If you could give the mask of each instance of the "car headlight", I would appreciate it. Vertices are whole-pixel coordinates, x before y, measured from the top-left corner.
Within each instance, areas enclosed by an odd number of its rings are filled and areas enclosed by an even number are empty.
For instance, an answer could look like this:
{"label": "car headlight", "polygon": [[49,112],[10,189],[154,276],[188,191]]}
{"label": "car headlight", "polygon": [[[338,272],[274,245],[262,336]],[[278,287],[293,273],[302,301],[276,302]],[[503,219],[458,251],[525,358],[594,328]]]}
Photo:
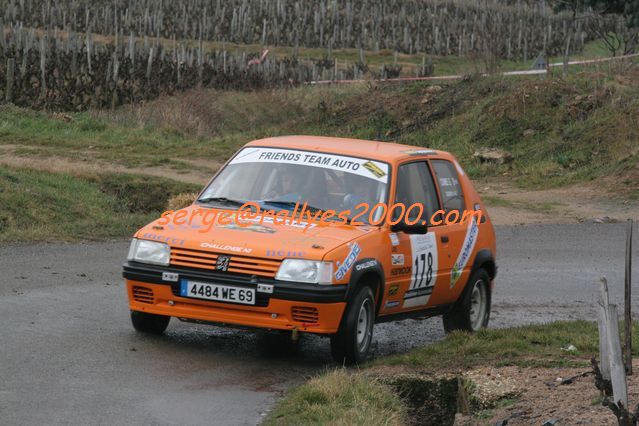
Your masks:
{"label": "car headlight", "polygon": [[153,241],[136,239],[134,238],[131,243],[128,255],[126,260],[159,265],[168,266],[170,258],[170,248],[167,244]]}
{"label": "car headlight", "polygon": [[332,284],[332,262],[326,262],[297,259],[284,259],[280,266],[275,278],[279,280],[321,284],[323,285]]}

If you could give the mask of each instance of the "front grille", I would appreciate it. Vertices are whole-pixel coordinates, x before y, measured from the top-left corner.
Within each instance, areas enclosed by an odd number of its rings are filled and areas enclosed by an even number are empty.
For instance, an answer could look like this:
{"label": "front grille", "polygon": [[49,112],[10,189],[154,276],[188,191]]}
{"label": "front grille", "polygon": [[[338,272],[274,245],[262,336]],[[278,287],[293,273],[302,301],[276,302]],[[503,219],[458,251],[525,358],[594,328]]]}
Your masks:
{"label": "front grille", "polygon": [[154,303],[154,297],[153,290],[149,288],[145,287],[137,286],[133,286],[133,299],[136,301],[141,303],[152,304]]}
{"label": "front grille", "polygon": [[[229,254],[230,260],[227,272],[233,273],[262,276],[272,278],[274,277],[280,265],[280,261],[239,255]],[[170,263],[171,265],[202,269],[215,270],[217,259],[219,254],[203,251],[172,247]]]}
{"label": "front grille", "polygon": [[292,316],[293,320],[297,322],[308,323],[319,323],[319,316],[318,309],[314,307],[298,306],[292,306]]}

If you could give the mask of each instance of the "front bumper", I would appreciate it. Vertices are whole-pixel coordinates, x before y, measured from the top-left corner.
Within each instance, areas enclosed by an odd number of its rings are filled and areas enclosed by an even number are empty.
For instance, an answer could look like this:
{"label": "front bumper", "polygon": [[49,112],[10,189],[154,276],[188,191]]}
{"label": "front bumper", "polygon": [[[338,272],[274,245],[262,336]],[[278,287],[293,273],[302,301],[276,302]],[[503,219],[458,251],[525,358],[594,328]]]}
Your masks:
{"label": "front bumper", "polygon": [[[267,278],[168,266],[164,267],[133,262],[126,262],[123,271],[131,310],[215,323],[268,329],[293,330],[323,334],[331,334],[337,332],[346,304],[346,285],[323,286],[312,284],[286,282]],[[256,305],[249,305],[193,299],[180,296],[179,282],[163,280],[163,272],[177,273],[180,278],[256,289],[258,284],[269,284],[273,286],[273,293],[256,292]]]}

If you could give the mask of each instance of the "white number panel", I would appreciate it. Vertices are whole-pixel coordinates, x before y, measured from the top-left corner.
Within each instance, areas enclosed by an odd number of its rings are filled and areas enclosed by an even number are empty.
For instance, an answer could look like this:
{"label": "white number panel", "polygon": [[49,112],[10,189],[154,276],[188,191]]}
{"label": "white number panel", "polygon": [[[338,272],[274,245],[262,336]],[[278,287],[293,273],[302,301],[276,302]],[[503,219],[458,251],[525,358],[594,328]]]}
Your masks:
{"label": "white number panel", "polygon": [[412,256],[412,274],[409,288],[404,297],[403,308],[426,305],[428,302],[436,281],[438,268],[438,254],[435,234],[432,231],[426,234],[414,235],[410,235],[410,239]]}

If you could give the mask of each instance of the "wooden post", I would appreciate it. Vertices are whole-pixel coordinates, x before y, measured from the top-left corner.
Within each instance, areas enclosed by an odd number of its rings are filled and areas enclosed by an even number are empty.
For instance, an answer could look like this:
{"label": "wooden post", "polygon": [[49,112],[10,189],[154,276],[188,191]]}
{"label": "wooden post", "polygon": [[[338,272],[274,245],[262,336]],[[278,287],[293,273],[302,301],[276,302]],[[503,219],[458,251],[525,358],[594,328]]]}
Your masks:
{"label": "wooden post", "polygon": [[135,40],[133,34],[133,32],[130,32],[129,41],[129,56],[131,64],[131,73],[132,75],[135,69]]}
{"label": "wooden post", "polygon": [[[153,59],[154,49],[152,46],[149,50],[149,54],[147,63],[146,76],[147,80],[149,80],[151,76]],[[178,62],[178,66],[179,68],[179,64]]]}
{"label": "wooden post", "polygon": [[[86,45],[87,63],[88,71],[90,74],[92,70],[91,61],[91,50],[92,52],[91,43],[91,37],[89,31],[90,30],[87,30],[86,37]],[[87,11],[87,18],[88,16],[88,9]]]}
{"label": "wooden post", "polygon": [[45,99],[47,91],[46,76],[46,54],[47,44],[44,37],[42,37],[40,45],[40,59],[41,81],[41,97]]}
{"label": "wooden post", "polygon": [[625,278],[624,282],[625,286],[624,299],[624,337],[625,343],[624,347],[625,363],[625,367],[627,375],[632,375],[632,328],[631,303],[631,273],[632,243],[633,220],[628,218],[626,230],[626,247],[625,270]]}
{"label": "wooden post", "polygon": [[603,276],[600,280],[601,284],[600,291],[600,300],[602,304],[602,306],[607,307],[609,304],[609,299],[608,290],[607,279]]}
{"label": "wooden post", "polygon": [[607,317],[608,313],[607,309],[608,303],[608,296],[607,283],[605,278],[601,278],[601,283],[599,303],[596,304],[598,319],[599,342],[600,362],[600,371],[603,379],[609,381],[611,380],[610,371],[610,367],[607,330]]}
{"label": "wooden post", "polygon": [[569,34],[566,40],[566,41],[566,43],[563,58],[563,77],[566,77],[568,73],[568,63],[570,47],[571,36]]}
{"label": "wooden post", "polygon": [[624,408],[628,410],[628,404],[626,378],[625,369],[623,363],[622,357],[618,323],[619,320],[616,305],[612,304],[607,307],[608,309],[607,333],[610,358],[610,362],[611,382],[612,382],[614,403],[618,405],[622,403]]}
{"label": "wooden post", "polygon": [[4,28],[4,24],[1,18],[0,21],[0,49],[4,51],[6,47],[5,35]]}
{"label": "wooden post", "polygon": [[15,58],[8,58],[7,63],[6,87],[5,95],[5,99],[8,103],[12,101],[12,94],[14,78],[15,66]]}
{"label": "wooden post", "polygon": [[601,317],[603,331],[600,331],[600,347],[601,363],[602,365],[601,370],[603,378],[607,380],[611,380],[610,371],[610,356],[608,342],[608,331],[607,327],[608,319],[608,314],[609,298],[608,287],[606,278],[602,277],[600,281],[601,282],[600,293],[600,302],[598,305],[599,316]]}

